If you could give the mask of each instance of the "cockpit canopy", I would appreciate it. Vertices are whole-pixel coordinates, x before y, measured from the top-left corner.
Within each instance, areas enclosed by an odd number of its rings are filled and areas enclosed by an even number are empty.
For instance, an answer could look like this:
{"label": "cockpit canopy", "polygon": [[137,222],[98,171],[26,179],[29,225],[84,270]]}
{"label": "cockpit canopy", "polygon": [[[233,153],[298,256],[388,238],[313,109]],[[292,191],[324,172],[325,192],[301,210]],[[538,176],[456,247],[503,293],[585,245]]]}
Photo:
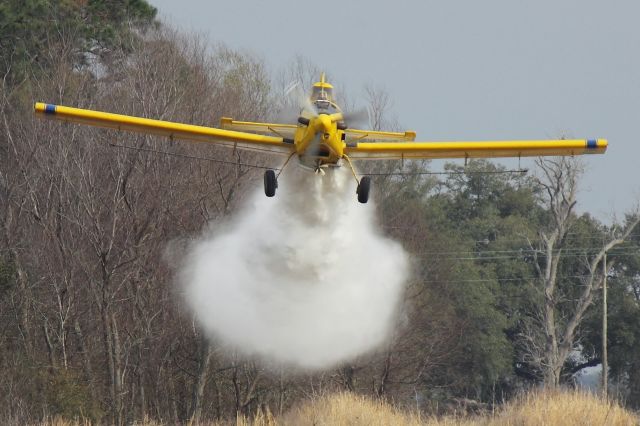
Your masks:
{"label": "cockpit canopy", "polygon": [[337,106],[335,104],[333,94],[333,86],[326,81],[324,72],[320,77],[320,81],[313,84],[312,91],[310,97],[311,102],[320,110],[326,110],[332,108],[337,109]]}
{"label": "cockpit canopy", "polygon": [[310,98],[311,102],[315,105],[317,109],[322,111],[329,110],[333,106],[335,107],[333,100],[332,88],[326,87],[314,86]]}
{"label": "cockpit canopy", "polygon": [[333,92],[332,88],[328,87],[324,87],[319,85],[318,86],[314,85],[310,98],[312,102],[320,101],[324,101],[333,102]]}

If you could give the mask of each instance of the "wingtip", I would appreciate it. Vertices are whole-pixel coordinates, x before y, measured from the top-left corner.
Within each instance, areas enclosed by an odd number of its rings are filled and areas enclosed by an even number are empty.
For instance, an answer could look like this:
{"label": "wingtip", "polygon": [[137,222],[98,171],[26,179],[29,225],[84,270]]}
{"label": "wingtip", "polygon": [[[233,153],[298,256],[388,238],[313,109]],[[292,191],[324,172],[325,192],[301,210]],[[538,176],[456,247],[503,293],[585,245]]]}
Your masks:
{"label": "wingtip", "polygon": [[46,114],[55,114],[56,110],[56,105],[44,103],[42,102],[38,102],[34,103],[34,111],[35,113]]}
{"label": "wingtip", "polygon": [[586,152],[584,153],[591,154],[601,154],[606,152],[608,145],[608,141],[605,139],[586,139]]}

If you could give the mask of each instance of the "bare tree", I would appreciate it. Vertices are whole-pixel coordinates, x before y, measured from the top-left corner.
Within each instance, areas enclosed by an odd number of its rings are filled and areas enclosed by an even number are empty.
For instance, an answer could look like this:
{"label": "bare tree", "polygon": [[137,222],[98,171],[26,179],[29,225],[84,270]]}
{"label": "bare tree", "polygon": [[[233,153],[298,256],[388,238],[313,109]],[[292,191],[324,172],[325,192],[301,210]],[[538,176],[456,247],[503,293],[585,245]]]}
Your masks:
{"label": "bare tree", "polygon": [[397,121],[391,117],[391,111],[393,104],[391,97],[388,92],[384,88],[371,84],[367,84],[364,89],[365,93],[365,97],[368,104],[369,117],[372,130],[395,130],[398,126]]}
{"label": "bare tree", "polygon": [[[584,266],[585,272],[578,298],[573,300],[566,318],[560,317],[559,308],[560,298],[558,289],[559,281],[558,272],[567,243],[567,236],[576,220],[574,209],[577,202],[578,182],[583,170],[582,164],[574,158],[563,157],[558,159],[540,159],[536,161],[542,175],[537,182],[543,190],[550,220],[546,229],[540,231],[538,243],[528,242],[534,254],[534,264],[543,295],[543,303],[536,317],[542,333],[531,328],[521,336],[525,339],[526,360],[542,372],[544,383],[548,386],[556,386],[560,384],[562,370],[571,352],[576,349],[576,336],[577,330],[593,300],[595,290],[601,287],[604,278],[600,265],[607,251],[624,242],[640,220],[640,215],[628,222],[623,230],[614,228],[610,230],[608,241],[604,242],[600,250],[593,255],[585,256]],[[609,262],[607,274],[613,266]]]}

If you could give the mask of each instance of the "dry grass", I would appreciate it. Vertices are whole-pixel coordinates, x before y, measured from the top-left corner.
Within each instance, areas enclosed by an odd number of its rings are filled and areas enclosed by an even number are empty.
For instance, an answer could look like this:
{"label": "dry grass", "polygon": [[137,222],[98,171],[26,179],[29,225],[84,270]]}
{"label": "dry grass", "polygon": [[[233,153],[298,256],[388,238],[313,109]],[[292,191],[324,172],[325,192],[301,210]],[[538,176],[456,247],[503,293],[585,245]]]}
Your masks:
{"label": "dry grass", "polygon": [[[384,402],[348,393],[338,393],[310,400],[293,409],[279,419],[268,413],[259,412],[253,419],[239,418],[236,422],[214,423],[201,423],[201,425],[228,425],[234,423],[238,426],[274,426],[278,425],[313,426],[343,425],[356,426],[364,425],[485,426],[523,426],[558,425],[575,426],[590,425],[627,426],[640,425],[640,418],[612,401],[605,401],[588,393],[564,391],[543,391],[529,393],[502,407],[495,413],[472,417],[435,417],[425,418],[416,413],[402,411]],[[59,419],[54,419],[42,425],[61,426],[77,425],[88,426],[88,422],[70,422]],[[155,426],[160,424],[149,420],[136,425]]]}
{"label": "dry grass", "polygon": [[307,402],[278,419],[270,415],[261,414],[251,421],[240,419],[237,424],[243,426],[258,426],[293,425],[308,426],[341,425],[358,426],[362,425],[451,426],[532,426],[551,425],[576,426],[591,425],[632,426],[640,424],[640,418],[612,401],[605,401],[588,393],[563,391],[531,392],[503,407],[494,414],[472,417],[438,417],[422,418],[416,413],[402,412],[388,404],[360,396],[346,393],[333,394]]}
{"label": "dry grass", "polygon": [[10,425],[22,425],[45,426],[92,426],[91,421],[87,419],[77,420],[71,420],[65,419],[61,417],[55,417],[51,419],[40,423],[23,423],[16,421],[9,421],[5,424]]}
{"label": "dry grass", "polygon": [[605,425],[618,426],[627,425],[632,426],[640,424],[640,418],[629,411],[624,409],[615,401],[607,401],[587,393],[576,391],[572,392],[564,391],[546,391],[530,393],[507,405],[495,417],[483,424],[490,425],[516,425],[520,426],[557,425],[577,426],[588,425]]}
{"label": "dry grass", "polygon": [[418,416],[410,413],[404,413],[383,402],[356,395],[345,393],[338,393],[305,403],[286,414],[282,420],[282,425],[298,425],[302,426],[309,425],[348,425],[352,426],[379,425],[403,425],[412,426],[425,424]]}

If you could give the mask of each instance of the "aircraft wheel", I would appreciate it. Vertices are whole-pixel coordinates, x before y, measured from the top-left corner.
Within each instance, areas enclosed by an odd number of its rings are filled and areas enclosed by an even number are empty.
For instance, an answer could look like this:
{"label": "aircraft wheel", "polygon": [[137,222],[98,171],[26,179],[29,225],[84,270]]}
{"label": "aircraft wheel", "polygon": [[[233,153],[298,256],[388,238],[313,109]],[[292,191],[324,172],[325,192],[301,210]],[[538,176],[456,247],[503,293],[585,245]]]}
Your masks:
{"label": "aircraft wheel", "polygon": [[266,170],[264,176],[264,189],[266,197],[273,197],[275,194],[277,186],[278,188],[277,179],[274,170]]}
{"label": "aircraft wheel", "polygon": [[371,183],[371,179],[369,175],[362,177],[358,186],[357,191],[358,201],[361,203],[367,203],[369,196],[370,189]]}

